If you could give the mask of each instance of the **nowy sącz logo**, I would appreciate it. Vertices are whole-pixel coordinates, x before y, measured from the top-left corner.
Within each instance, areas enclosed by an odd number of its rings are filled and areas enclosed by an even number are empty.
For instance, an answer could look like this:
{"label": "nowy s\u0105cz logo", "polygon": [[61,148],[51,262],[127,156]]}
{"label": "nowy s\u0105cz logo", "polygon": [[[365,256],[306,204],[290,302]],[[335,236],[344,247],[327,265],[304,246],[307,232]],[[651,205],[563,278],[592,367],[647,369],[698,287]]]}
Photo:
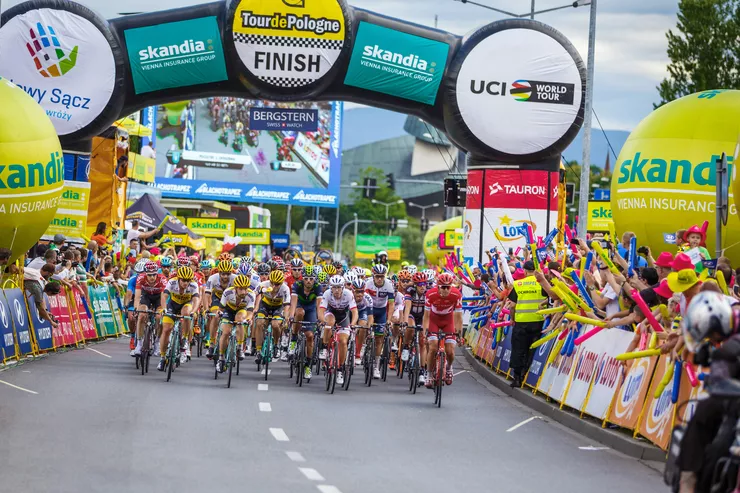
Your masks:
{"label": "nowy s\u0105cz logo", "polygon": [[77,44],[68,55],[63,50],[53,27],[49,25],[44,29],[43,24],[38,22],[35,29],[30,29],[31,42],[26,43],[26,46],[38,72],[45,77],[60,77],[64,75],[74,68],[77,62],[78,48]]}

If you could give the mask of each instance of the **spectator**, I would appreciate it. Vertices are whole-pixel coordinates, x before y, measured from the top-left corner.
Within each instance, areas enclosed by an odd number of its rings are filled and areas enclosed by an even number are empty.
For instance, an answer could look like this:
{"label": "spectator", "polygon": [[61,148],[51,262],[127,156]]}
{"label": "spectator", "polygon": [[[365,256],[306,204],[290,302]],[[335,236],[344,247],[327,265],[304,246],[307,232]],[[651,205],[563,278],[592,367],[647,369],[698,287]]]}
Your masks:
{"label": "spectator", "polygon": [[120,181],[124,182],[128,181],[127,173],[128,173],[129,160],[127,155],[124,155],[118,158],[114,176]]}
{"label": "spectator", "polygon": [[55,272],[55,266],[49,263],[42,266],[38,269],[27,267],[24,271],[24,289],[30,304],[30,297],[33,296],[33,300],[41,317],[50,322],[53,328],[57,328],[57,322],[53,320],[46,308],[43,295],[47,282]]}
{"label": "spectator", "polygon": [[673,255],[669,252],[662,252],[657,259],[654,264],[657,271],[658,275],[660,281],[667,279],[668,274],[670,274],[673,262]]}
{"label": "spectator", "polygon": [[42,256],[36,258],[31,261],[26,268],[31,269],[40,270],[42,266],[48,263],[54,265],[57,263],[58,254],[58,250],[52,249],[45,245],[46,249]]}
{"label": "spectator", "polygon": [[[132,227],[128,231],[126,241],[128,247],[131,248],[130,243],[132,239],[137,239],[140,241],[151,237],[161,231],[161,227],[157,227],[157,228],[151,231],[147,232],[139,232],[139,220],[135,219],[132,222]],[[143,247],[143,243],[141,246]]]}
{"label": "spectator", "polygon": [[62,234],[59,233],[54,236],[49,248],[53,250],[59,250],[63,246],[66,241],[66,237]]}
{"label": "spectator", "polygon": [[113,243],[109,241],[106,235],[106,228],[107,226],[105,222],[100,222],[97,226],[94,234],[90,239],[94,241],[101,247]]}

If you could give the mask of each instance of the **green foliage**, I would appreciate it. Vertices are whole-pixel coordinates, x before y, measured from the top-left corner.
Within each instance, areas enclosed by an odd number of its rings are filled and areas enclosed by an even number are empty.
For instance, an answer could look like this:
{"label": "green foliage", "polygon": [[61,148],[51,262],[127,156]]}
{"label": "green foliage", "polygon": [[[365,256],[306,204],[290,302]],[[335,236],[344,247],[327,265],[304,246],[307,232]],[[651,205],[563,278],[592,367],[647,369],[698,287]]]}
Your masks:
{"label": "green foliage", "polygon": [[[565,163],[566,175],[566,182],[575,184],[575,192],[576,192],[574,204],[572,207],[578,210],[580,197],[581,169],[581,165],[576,161],[569,161]],[[594,188],[593,185],[598,184],[600,188],[610,188],[612,175],[609,173],[605,173],[603,169],[595,165],[590,165],[590,192],[593,192]],[[569,223],[572,223],[575,219],[576,214],[566,210],[568,217]]]}
{"label": "green foliage", "polygon": [[679,5],[678,22],[675,30],[669,30],[666,34],[668,41],[667,53],[671,61],[667,68],[669,75],[657,87],[661,101],[655,107],[695,92],[714,89],[740,89],[740,75],[738,71],[740,67],[740,0],[680,0]]}

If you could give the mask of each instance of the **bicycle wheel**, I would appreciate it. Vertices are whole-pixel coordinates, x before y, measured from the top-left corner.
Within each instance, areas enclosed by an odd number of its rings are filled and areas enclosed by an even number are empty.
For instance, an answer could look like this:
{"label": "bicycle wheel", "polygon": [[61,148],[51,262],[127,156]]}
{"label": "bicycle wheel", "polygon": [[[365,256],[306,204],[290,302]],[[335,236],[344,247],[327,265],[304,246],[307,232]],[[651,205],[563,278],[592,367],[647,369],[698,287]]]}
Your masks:
{"label": "bicycle wheel", "polygon": [[384,338],[383,350],[382,350],[380,363],[381,369],[381,377],[383,382],[386,382],[387,378],[388,367],[390,354],[390,342],[388,337]]}
{"label": "bicycle wheel", "polygon": [[415,395],[418,385],[419,378],[420,372],[420,364],[418,352],[414,351],[409,367],[410,391]]}
{"label": "bicycle wheel", "polygon": [[227,352],[228,375],[227,384],[227,388],[230,388],[232,377],[232,372],[235,365],[236,356],[235,339],[231,338]]}
{"label": "bicycle wheel", "polygon": [[334,349],[332,353],[331,358],[331,380],[330,393],[333,394],[335,390],[337,375],[339,370],[338,359],[338,350]]}
{"label": "bicycle wheel", "polygon": [[170,345],[169,357],[167,363],[167,376],[166,381],[169,382],[171,378],[171,376],[175,363],[175,359],[180,357],[177,353],[176,343],[172,340],[176,335],[174,330],[170,335],[170,342],[169,347]]}
{"label": "bicycle wheel", "polygon": [[240,361],[238,357],[236,359],[236,375],[239,375],[240,367]]}
{"label": "bicycle wheel", "polygon": [[401,348],[401,350],[396,352],[396,368],[397,378],[400,378],[399,379],[403,377],[405,364],[401,358],[402,350]]}
{"label": "bicycle wheel", "polygon": [[370,387],[372,384],[374,377],[375,360],[376,360],[374,341],[369,350],[365,351],[369,353],[368,362],[368,373],[369,377],[367,382],[367,386]]}
{"label": "bicycle wheel", "polygon": [[437,358],[437,372],[436,393],[437,395],[436,400],[437,408],[441,407],[442,395],[442,390],[444,383],[444,379],[446,359],[445,352],[441,351]]}
{"label": "bicycle wheel", "polygon": [[353,360],[352,365],[348,364],[344,364],[344,383],[343,387],[346,392],[349,388],[350,383],[352,374],[352,367],[354,363],[354,361]]}

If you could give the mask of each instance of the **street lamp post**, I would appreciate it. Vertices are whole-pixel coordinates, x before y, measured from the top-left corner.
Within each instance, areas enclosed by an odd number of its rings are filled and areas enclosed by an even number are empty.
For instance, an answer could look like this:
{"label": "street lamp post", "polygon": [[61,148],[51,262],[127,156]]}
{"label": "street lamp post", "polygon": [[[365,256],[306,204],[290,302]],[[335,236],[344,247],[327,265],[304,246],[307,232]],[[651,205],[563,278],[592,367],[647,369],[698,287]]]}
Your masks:
{"label": "street lamp post", "polygon": [[[385,206],[385,218],[387,222],[389,218],[389,208],[394,205],[403,203],[405,202],[401,199],[400,199],[394,202],[387,203],[379,201],[375,199],[371,199],[371,203],[380,205]],[[388,235],[389,237],[391,232],[389,227],[388,231]]]}
{"label": "street lamp post", "polygon": [[430,205],[424,206],[416,204],[412,202],[407,203],[411,207],[415,207],[421,209],[422,213],[421,214],[421,220],[425,220],[425,211],[430,208],[432,208],[439,207],[439,203],[435,203]]}

